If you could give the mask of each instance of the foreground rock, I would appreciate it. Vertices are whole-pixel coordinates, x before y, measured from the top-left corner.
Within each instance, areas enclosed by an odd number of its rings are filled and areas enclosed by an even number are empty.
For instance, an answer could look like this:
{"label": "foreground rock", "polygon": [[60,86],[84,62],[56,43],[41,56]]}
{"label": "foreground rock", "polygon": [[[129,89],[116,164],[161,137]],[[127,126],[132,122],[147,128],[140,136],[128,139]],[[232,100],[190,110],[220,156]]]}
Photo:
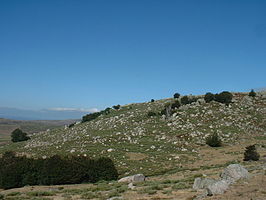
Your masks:
{"label": "foreground rock", "polygon": [[208,186],[207,189],[207,195],[210,196],[217,194],[222,194],[229,188],[230,182],[229,182],[225,180],[219,180],[221,181],[216,181],[215,183]]}
{"label": "foreground rock", "polygon": [[135,175],[129,176],[119,179],[118,182],[125,183],[129,183],[133,182],[133,183],[137,182],[141,182],[145,181],[145,176],[142,174],[137,174]]}
{"label": "foreground rock", "polygon": [[206,178],[197,178],[194,180],[193,189],[197,190],[201,189],[205,189],[210,185],[215,184],[213,183],[217,182],[217,180]]}
{"label": "foreground rock", "polygon": [[205,189],[204,193],[194,199],[201,199],[207,196],[211,196],[217,194],[222,194],[228,189],[230,185],[234,183],[240,179],[246,179],[250,177],[249,173],[242,165],[238,164],[232,164],[230,165],[224,169],[220,176],[222,178],[219,180],[217,180],[205,178],[197,178],[194,180],[193,189],[197,190],[204,189]]}
{"label": "foreground rock", "polygon": [[225,168],[224,170],[221,174],[220,177],[224,180],[229,181],[227,182],[233,183],[239,180],[240,179],[246,179],[250,177],[250,175],[249,173],[242,165],[238,164],[232,164]]}

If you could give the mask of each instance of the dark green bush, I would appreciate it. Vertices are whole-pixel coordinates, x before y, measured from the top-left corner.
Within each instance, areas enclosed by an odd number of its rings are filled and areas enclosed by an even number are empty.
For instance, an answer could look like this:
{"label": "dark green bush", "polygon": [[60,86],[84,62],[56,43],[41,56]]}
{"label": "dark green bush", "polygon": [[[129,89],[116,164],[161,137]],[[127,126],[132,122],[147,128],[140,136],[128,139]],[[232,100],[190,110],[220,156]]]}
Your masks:
{"label": "dark green bush", "polygon": [[25,141],[30,139],[31,138],[26,135],[28,134],[24,132],[18,128],[14,130],[11,134],[11,141],[14,142],[18,142]]}
{"label": "dark green bush", "polygon": [[222,143],[218,135],[216,134],[218,133],[215,133],[206,138],[206,144],[212,147],[220,147]]}
{"label": "dark green bush", "polygon": [[172,109],[175,109],[180,107],[181,105],[179,101],[177,99],[171,106]]}
{"label": "dark green bush", "polygon": [[112,108],[107,107],[104,111],[102,111],[105,115],[110,114],[110,113],[112,109]]}
{"label": "dark green bush", "polygon": [[184,105],[189,104],[189,100],[188,96],[183,96],[181,99],[181,104]]}
{"label": "dark green bush", "polygon": [[229,105],[227,104],[231,103],[233,96],[230,92],[226,91],[224,91],[218,94],[215,94],[215,101],[226,104]]}
{"label": "dark green bush", "polygon": [[75,125],[75,123],[72,123],[68,125],[68,128],[74,127]]}
{"label": "dark green bush", "polygon": [[101,112],[96,112],[94,113],[88,114],[82,117],[82,123],[90,121],[95,119],[101,115],[103,113]]}
{"label": "dark green bush", "polygon": [[175,93],[174,96],[174,98],[179,98],[180,96],[180,94],[179,93]]}
{"label": "dark green bush", "polygon": [[157,114],[155,112],[151,111],[149,111],[147,115],[150,117],[152,116],[156,116]]}
{"label": "dark green bush", "polygon": [[209,92],[205,94],[204,99],[206,103],[208,103],[214,100],[215,100],[215,95]]}
{"label": "dark green bush", "polygon": [[249,145],[251,146],[247,146],[245,151],[244,154],[244,161],[248,161],[252,160],[254,161],[258,161],[260,157],[259,153],[256,151],[256,146],[254,145]]}
{"label": "dark green bush", "polygon": [[151,98],[151,102],[154,102],[156,100],[152,99]]}
{"label": "dark green bush", "polygon": [[46,159],[35,159],[23,157],[19,157],[15,156],[13,152],[6,152],[0,160],[0,188],[7,189],[17,187],[21,187],[25,185],[43,185],[66,184],[70,184],[88,182],[96,182],[100,180],[116,180],[118,177],[118,173],[111,159],[107,158],[92,159],[85,157],[79,157],[75,156],[64,158],[56,155]]}
{"label": "dark green bush", "polygon": [[251,97],[255,97],[256,95],[255,91],[252,89],[249,93],[250,98]]}
{"label": "dark green bush", "polygon": [[114,109],[119,110],[121,106],[118,104],[119,105],[114,105],[113,107]]}

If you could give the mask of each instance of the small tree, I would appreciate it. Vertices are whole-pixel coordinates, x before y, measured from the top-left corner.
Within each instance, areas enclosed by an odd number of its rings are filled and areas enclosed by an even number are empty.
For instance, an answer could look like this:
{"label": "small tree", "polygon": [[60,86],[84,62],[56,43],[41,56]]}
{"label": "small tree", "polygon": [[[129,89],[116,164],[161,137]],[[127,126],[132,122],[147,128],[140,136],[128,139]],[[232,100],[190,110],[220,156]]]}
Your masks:
{"label": "small tree", "polygon": [[249,145],[251,146],[247,146],[245,151],[244,154],[244,159],[242,160],[247,161],[251,160],[255,161],[258,161],[260,157],[259,153],[256,151],[256,149],[255,145]]}
{"label": "small tree", "polygon": [[217,133],[215,133],[206,138],[206,144],[212,147],[220,147],[222,143]]}
{"label": "small tree", "polygon": [[18,128],[19,129],[15,129],[11,134],[11,140],[12,142],[16,142],[25,141],[31,139],[26,135],[28,134],[24,132]]}
{"label": "small tree", "polygon": [[214,94],[213,94],[209,92],[205,94],[204,99],[206,103],[208,103],[214,100],[215,98]]}
{"label": "small tree", "polygon": [[154,102],[156,100],[152,99],[151,98],[151,102]]}
{"label": "small tree", "polygon": [[174,96],[174,98],[179,98],[180,96],[180,94],[179,93],[175,93]]}
{"label": "small tree", "polygon": [[253,89],[249,92],[249,96],[251,97],[255,97],[256,95],[256,94]]}
{"label": "small tree", "polygon": [[113,107],[114,109],[119,110],[121,106],[118,104],[119,105],[114,105]]}

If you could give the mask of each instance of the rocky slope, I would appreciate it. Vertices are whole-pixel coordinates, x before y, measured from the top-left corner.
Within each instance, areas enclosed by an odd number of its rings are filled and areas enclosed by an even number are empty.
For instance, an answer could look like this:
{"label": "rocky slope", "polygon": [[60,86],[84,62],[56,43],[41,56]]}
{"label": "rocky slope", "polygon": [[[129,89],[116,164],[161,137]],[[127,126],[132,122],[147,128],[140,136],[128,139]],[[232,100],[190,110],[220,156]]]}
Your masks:
{"label": "rocky slope", "polygon": [[254,98],[249,97],[244,93],[234,93],[233,102],[229,106],[216,102],[205,103],[202,96],[198,96],[199,100],[191,104],[183,106],[175,110],[170,119],[166,120],[164,116],[158,115],[149,117],[148,112],[160,113],[166,104],[175,101],[174,99],[166,99],[143,103],[125,105],[118,110],[112,110],[108,115],[102,115],[96,119],[89,122],[78,124],[70,128],[59,128],[54,130],[37,133],[32,135],[31,140],[15,144],[11,144],[0,148],[1,152],[11,150],[32,156],[41,156],[45,157],[55,154],[67,155],[74,154],[93,157],[104,156],[112,158],[115,162],[121,176],[136,173],[142,173],[149,176],[183,169],[189,166],[198,167],[205,166],[207,163],[200,163],[201,155],[199,152],[200,147],[205,146],[205,140],[207,136],[213,133],[217,133],[222,139],[224,146],[230,146],[239,144],[251,138],[256,138],[260,141],[265,141],[266,135],[266,100],[265,95],[259,94]]}

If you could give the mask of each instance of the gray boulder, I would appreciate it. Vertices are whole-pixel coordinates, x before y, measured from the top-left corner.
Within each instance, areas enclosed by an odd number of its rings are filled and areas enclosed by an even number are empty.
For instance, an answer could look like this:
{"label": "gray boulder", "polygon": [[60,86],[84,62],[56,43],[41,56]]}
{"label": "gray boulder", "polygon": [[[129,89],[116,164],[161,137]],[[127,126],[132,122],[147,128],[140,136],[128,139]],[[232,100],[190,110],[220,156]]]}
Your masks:
{"label": "gray boulder", "polygon": [[140,182],[145,181],[145,176],[142,174],[138,174],[130,176],[129,176],[119,179],[118,182],[127,183],[136,182]]}
{"label": "gray boulder", "polygon": [[132,182],[128,184],[128,188],[133,190],[134,188],[135,190],[136,186],[134,186]]}
{"label": "gray boulder", "polygon": [[217,194],[222,194],[229,188],[230,182],[229,182],[225,180],[221,180],[216,182],[215,183],[208,186],[207,189],[207,195],[210,196]]}
{"label": "gray boulder", "polygon": [[197,190],[201,189],[205,189],[209,186],[217,182],[217,180],[206,178],[197,178],[194,180],[193,189]]}
{"label": "gray boulder", "polygon": [[222,179],[227,181],[228,182],[233,183],[240,179],[246,179],[250,177],[250,175],[249,173],[242,165],[238,164],[232,164],[230,165],[224,169],[220,176]]}

